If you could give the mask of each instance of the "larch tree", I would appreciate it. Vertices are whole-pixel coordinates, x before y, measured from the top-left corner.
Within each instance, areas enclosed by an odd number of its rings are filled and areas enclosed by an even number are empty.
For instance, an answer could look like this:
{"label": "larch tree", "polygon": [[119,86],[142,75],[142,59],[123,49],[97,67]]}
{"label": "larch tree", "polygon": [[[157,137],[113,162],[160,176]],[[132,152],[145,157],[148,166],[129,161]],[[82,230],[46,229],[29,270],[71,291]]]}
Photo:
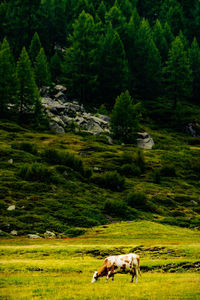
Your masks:
{"label": "larch tree", "polygon": [[5,37],[0,47],[0,113],[2,114],[8,111],[8,105],[11,104],[15,104],[17,101],[17,85],[16,74],[13,55],[12,55],[9,44],[6,38]]}
{"label": "larch tree", "polygon": [[42,46],[41,45],[40,39],[38,34],[36,33],[38,32],[36,32],[33,37],[31,41],[31,42],[28,53],[31,60],[32,64],[35,62],[36,58],[39,53]]}
{"label": "larch tree", "polygon": [[98,27],[95,23],[93,17],[89,14],[83,11],[73,25],[73,31],[68,40],[69,46],[65,51],[63,66],[62,70],[63,74],[63,81],[65,82],[69,89],[70,96],[76,97],[84,102],[91,102],[94,98],[94,94],[98,85],[98,76],[97,72],[99,36],[98,33]]}
{"label": "larch tree", "polygon": [[189,50],[189,59],[190,65],[192,72],[192,80],[193,78],[192,85],[192,99],[194,102],[199,104],[200,102],[200,49],[197,41],[195,37]]}
{"label": "larch tree", "polygon": [[191,95],[192,74],[187,53],[184,49],[184,46],[179,36],[172,42],[171,50],[170,48],[168,58],[166,65],[163,69],[163,80],[165,84],[166,92],[167,97],[173,102],[172,108],[175,110],[177,108],[177,104],[185,99],[189,99]]}
{"label": "larch tree", "polygon": [[43,48],[41,48],[36,58],[34,66],[34,71],[36,83],[38,87],[46,86],[50,84],[51,80],[51,77],[48,63],[47,58],[46,56]]}
{"label": "larch tree", "polygon": [[34,78],[34,73],[31,66],[31,62],[24,46],[21,53],[17,64],[17,78],[19,85],[19,110],[21,115],[24,113],[35,113],[36,110],[39,106],[40,100],[39,96],[39,92]]}

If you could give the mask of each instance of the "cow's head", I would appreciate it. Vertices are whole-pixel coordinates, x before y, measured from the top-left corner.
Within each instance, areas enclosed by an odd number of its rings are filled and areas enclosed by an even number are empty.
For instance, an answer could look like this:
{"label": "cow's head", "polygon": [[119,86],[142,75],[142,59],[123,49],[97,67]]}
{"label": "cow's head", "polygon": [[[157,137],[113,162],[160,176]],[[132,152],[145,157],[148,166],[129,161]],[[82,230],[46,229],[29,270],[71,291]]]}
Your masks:
{"label": "cow's head", "polygon": [[98,273],[97,271],[96,271],[95,270],[91,283],[93,283],[98,280],[98,276],[99,278]]}

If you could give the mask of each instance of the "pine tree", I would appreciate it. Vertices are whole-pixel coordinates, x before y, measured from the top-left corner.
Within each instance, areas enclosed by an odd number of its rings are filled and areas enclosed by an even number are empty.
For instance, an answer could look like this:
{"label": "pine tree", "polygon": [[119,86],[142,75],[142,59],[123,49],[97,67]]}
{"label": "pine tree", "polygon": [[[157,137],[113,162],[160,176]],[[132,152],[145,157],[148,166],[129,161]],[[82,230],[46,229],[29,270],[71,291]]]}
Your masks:
{"label": "pine tree", "polygon": [[50,68],[52,79],[56,81],[58,78],[62,76],[61,71],[62,71],[61,68],[62,61],[60,56],[57,51],[56,51],[54,55],[51,57],[50,62]]}
{"label": "pine tree", "polygon": [[129,143],[133,141],[133,133],[135,133],[138,128],[139,110],[139,106],[138,104],[134,105],[131,97],[128,91],[126,91],[119,96],[117,97],[111,116],[111,126],[112,132],[114,137],[124,142],[129,142]]}
{"label": "pine tree", "polygon": [[137,32],[135,42],[135,50],[133,54],[132,70],[133,81],[135,85],[136,94],[146,100],[155,99],[159,95],[160,91],[161,62],[161,59],[159,51],[156,46],[153,40],[151,28],[147,20],[143,19]]}
{"label": "pine tree", "polygon": [[192,97],[193,101],[199,104],[200,102],[200,49],[196,39],[195,37],[189,50],[189,57],[190,65],[192,72],[193,81],[192,82]]}
{"label": "pine tree", "polygon": [[166,87],[166,91],[167,95],[173,104],[173,109],[177,109],[177,104],[185,99],[189,98],[191,94],[191,84],[192,80],[191,71],[188,58],[187,53],[184,49],[184,46],[180,38],[181,37],[177,37],[172,43],[171,49],[170,49],[166,65],[163,69],[163,77]]}
{"label": "pine tree", "polygon": [[4,113],[8,111],[8,105],[11,104],[15,104],[17,101],[17,84],[15,68],[14,63],[14,59],[12,55],[8,41],[4,38],[3,42],[0,47],[0,114]]}
{"label": "pine tree", "polygon": [[34,35],[29,48],[29,56],[31,60],[32,63],[34,63],[38,54],[39,54],[39,52],[42,46],[41,45],[40,39],[38,33],[37,35],[37,31]]}
{"label": "pine tree", "polygon": [[111,23],[114,30],[116,30],[120,36],[120,37],[123,42],[124,36],[124,34],[126,30],[126,19],[121,10],[119,6],[117,0],[112,8],[106,13],[106,18],[105,16],[106,22],[107,24]]}
{"label": "pine tree", "polygon": [[159,20],[157,19],[153,29],[153,38],[156,45],[156,46],[160,52],[162,59],[163,63],[167,58],[168,50],[168,45],[164,35],[164,31],[161,24]]}
{"label": "pine tree", "polygon": [[36,83],[38,87],[46,86],[50,84],[50,73],[47,58],[46,56],[43,48],[41,48],[40,51],[37,56],[35,61],[34,68],[35,77]]}
{"label": "pine tree", "polygon": [[73,32],[70,36],[68,41],[70,45],[66,50],[62,69],[63,73],[63,80],[68,86],[70,95],[79,99],[83,101],[89,101],[94,100],[94,93],[98,85],[98,76],[97,71],[98,57],[97,59],[98,51],[99,39],[98,30],[98,26],[94,22],[93,17],[83,11],[75,22],[73,26]]}
{"label": "pine tree", "polygon": [[26,113],[35,113],[36,108],[40,107],[39,106],[40,101],[39,96],[39,92],[36,85],[34,77],[34,74],[31,66],[31,62],[28,55],[26,50],[24,46],[21,53],[17,64],[17,77],[19,84],[19,110],[21,114]]}
{"label": "pine tree", "polygon": [[102,0],[97,10],[97,14],[100,19],[102,23],[105,23],[105,17],[107,10],[106,12],[106,7],[103,1]]}
{"label": "pine tree", "polygon": [[168,23],[166,22],[165,22],[163,30],[163,33],[168,45],[168,49],[172,48],[171,47],[171,44],[174,39],[174,35],[173,35],[170,27]]}
{"label": "pine tree", "polygon": [[111,23],[107,28],[105,37],[103,37],[101,45],[102,49],[100,62],[99,79],[101,88],[99,92],[100,92],[100,98],[107,101],[107,105],[111,107],[114,103],[115,98],[124,90],[128,87],[128,65],[124,48],[123,44],[118,33],[113,29]]}

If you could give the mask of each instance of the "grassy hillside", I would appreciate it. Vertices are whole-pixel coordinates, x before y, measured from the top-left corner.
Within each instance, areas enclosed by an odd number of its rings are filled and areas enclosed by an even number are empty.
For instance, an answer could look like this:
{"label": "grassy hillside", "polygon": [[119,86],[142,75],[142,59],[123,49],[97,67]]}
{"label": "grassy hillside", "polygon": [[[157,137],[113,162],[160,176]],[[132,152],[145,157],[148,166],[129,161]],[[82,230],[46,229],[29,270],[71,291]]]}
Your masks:
{"label": "grassy hillside", "polygon": [[[32,240],[21,237],[10,239],[1,239],[0,244],[0,280],[1,284],[0,297],[4,299],[126,299],[199,299],[200,293],[200,235],[199,231],[171,226],[143,220],[144,221],[135,221],[123,222],[95,227],[93,230],[89,229],[82,237],[62,239],[50,239]],[[131,250],[140,255],[142,277],[139,277],[138,284],[130,284],[130,275],[116,274],[114,282],[110,280],[106,285],[104,277],[94,284],[90,284],[93,272],[101,266],[105,257],[109,255],[131,252]]]}
{"label": "grassy hillside", "polygon": [[[143,128],[151,134],[155,142],[155,149],[142,151],[131,145],[110,145],[105,137],[95,137],[88,135],[83,136],[70,133],[63,135],[56,135],[49,133],[41,133],[35,132],[6,121],[0,121],[0,227],[4,234],[9,233],[13,230],[17,230],[19,236],[31,233],[38,233],[42,234],[47,230],[70,236],[75,236],[83,233],[86,228],[108,223],[118,220],[153,220],[157,222],[185,227],[200,228],[199,190],[200,174],[200,138],[191,138],[183,134],[166,131],[153,131],[148,128]],[[10,205],[15,205],[15,210],[7,210]]]}

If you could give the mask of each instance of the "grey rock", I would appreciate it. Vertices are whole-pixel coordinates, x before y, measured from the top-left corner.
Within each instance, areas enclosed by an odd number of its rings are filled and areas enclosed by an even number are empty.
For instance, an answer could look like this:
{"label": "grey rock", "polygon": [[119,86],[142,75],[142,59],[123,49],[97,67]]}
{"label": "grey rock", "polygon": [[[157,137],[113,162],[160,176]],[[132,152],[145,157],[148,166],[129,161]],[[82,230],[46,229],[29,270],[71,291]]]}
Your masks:
{"label": "grey rock", "polygon": [[53,124],[51,121],[50,125],[50,129],[54,132],[58,134],[64,134],[65,132],[64,128],[60,126],[56,123],[54,122]]}
{"label": "grey rock", "polygon": [[16,236],[18,235],[18,232],[16,230],[12,230],[10,233],[11,235]]}
{"label": "grey rock", "polygon": [[28,234],[28,236],[27,234],[28,238],[33,239],[41,239],[41,237],[39,235],[35,234]]}
{"label": "grey rock", "polygon": [[190,135],[194,137],[200,137],[200,124],[196,122],[191,122],[189,123],[185,126],[185,127],[183,131]]}
{"label": "grey rock", "polygon": [[152,149],[152,148],[154,144],[154,142],[150,135],[146,132],[143,133],[139,132],[138,131],[137,145],[139,148],[144,149]]}
{"label": "grey rock", "polygon": [[56,91],[57,89],[57,91],[65,93],[67,90],[67,88],[62,85],[57,85],[53,88],[55,88]]}
{"label": "grey rock", "polygon": [[9,164],[13,164],[13,159],[9,159],[8,162]]}
{"label": "grey rock", "polygon": [[47,231],[44,233],[44,237],[47,238],[55,238],[56,237],[55,233],[54,233],[50,231]]}
{"label": "grey rock", "polygon": [[10,205],[7,209],[8,211],[12,211],[16,209],[16,206],[14,205]]}

